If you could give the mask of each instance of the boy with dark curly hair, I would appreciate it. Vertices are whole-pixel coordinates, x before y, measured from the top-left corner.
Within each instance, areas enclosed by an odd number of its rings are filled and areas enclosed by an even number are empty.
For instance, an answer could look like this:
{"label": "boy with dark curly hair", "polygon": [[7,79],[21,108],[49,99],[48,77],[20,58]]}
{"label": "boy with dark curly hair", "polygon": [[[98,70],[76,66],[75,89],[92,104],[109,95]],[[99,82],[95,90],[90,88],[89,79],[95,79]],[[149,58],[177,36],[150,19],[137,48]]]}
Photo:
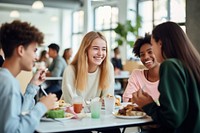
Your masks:
{"label": "boy with dark curly hair", "polygon": [[19,82],[16,78],[17,76],[22,70],[27,71],[31,71],[35,61],[36,61],[36,55],[37,45],[43,43],[43,35],[36,27],[32,26],[29,23],[16,20],[10,23],[5,23],[1,25],[0,32],[0,41],[4,52],[5,58],[2,68],[0,68],[0,102],[0,108],[1,106],[0,115],[1,120],[0,125],[0,132],[5,133],[21,132],[22,133],[33,132],[38,125],[40,121],[40,119],[45,113],[48,109],[53,109],[54,103],[57,99],[55,94],[50,94],[46,97],[42,97],[39,102],[35,106],[34,97],[39,89],[39,85],[45,80],[45,74],[44,70],[38,70],[31,80],[27,87],[24,95],[22,94]]}

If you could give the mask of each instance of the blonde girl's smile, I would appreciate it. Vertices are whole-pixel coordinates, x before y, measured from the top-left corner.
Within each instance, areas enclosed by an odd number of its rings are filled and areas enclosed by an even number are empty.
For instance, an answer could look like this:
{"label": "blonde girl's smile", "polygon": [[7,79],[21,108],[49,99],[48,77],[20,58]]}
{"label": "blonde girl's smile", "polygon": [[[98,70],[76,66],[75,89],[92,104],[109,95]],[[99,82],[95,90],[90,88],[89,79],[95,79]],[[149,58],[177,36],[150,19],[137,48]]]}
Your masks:
{"label": "blonde girl's smile", "polygon": [[106,57],[106,42],[100,38],[96,38],[92,43],[88,50],[88,61],[90,65],[95,66],[101,65],[101,64]]}

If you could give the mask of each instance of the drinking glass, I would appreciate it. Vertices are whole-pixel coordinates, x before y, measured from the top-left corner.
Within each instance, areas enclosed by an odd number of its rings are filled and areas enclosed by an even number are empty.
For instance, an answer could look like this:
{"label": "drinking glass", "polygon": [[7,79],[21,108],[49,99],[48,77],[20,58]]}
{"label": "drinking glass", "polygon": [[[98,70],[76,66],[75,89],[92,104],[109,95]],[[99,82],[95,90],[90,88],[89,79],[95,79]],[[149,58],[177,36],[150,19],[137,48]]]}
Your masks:
{"label": "drinking glass", "polygon": [[91,109],[90,107],[91,111],[91,117],[94,118],[100,118],[101,111],[101,107],[102,103],[99,101],[94,101],[96,102],[91,102],[90,106],[91,104]]}
{"label": "drinking glass", "polygon": [[83,105],[83,98],[80,96],[75,96],[75,98],[74,96],[72,100],[74,112],[76,113],[80,113],[82,111]]}
{"label": "drinking glass", "polygon": [[114,109],[115,105],[115,97],[106,97],[104,98],[105,108],[105,112],[108,113],[112,113]]}

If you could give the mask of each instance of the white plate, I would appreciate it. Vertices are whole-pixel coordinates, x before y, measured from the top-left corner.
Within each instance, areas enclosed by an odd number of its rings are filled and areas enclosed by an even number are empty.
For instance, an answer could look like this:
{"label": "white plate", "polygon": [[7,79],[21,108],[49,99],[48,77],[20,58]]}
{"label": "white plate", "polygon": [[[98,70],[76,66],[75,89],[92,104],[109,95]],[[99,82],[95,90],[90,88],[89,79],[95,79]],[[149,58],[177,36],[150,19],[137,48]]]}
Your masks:
{"label": "white plate", "polygon": [[41,120],[44,121],[56,121],[54,120],[64,121],[70,119],[74,117],[74,115],[70,113],[67,113],[64,115],[68,117],[60,118],[52,118],[42,117]]}
{"label": "white plate", "polygon": [[147,115],[146,114],[145,112],[137,111],[133,111],[138,113],[138,115],[130,116],[118,115],[118,111],[114,111],[116,112],[112,112],[113,115],[118,118],[129,119],[134,119],[141,118]]}

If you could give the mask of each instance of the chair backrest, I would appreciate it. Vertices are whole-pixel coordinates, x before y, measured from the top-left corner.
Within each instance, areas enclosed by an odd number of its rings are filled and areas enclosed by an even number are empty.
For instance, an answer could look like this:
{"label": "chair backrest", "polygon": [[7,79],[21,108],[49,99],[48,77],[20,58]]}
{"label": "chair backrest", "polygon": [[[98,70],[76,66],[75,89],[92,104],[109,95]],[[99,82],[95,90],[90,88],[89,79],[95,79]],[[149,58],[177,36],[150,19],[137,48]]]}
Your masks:
{"label": "chair backrest", "polygon": [[123,66],[123,70],[128,71],[131,73],[134,69],[143,69],[146,67],[139,61],[133,61],[127,60],[125,64]]}
{"label": "chair backrest", "polygon": [[27,86],[31,79],[33,75],[32,70],[31,72],[23,71],[17,76],[17,78],[19,81],[21,86],[22,92],[23,94],[25,91]]}

